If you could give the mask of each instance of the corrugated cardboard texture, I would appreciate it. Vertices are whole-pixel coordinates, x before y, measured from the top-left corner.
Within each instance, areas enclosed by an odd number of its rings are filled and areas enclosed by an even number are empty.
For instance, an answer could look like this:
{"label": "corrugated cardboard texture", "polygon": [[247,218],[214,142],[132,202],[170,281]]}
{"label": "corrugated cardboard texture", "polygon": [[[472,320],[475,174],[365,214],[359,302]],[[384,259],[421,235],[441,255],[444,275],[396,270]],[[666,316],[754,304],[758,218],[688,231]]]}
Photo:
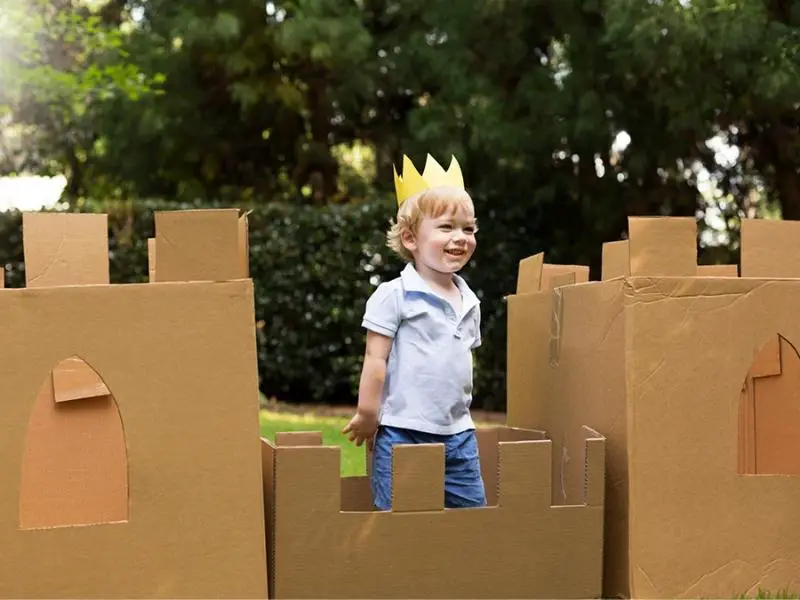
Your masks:
{"label": "corrugated cardboard texture", "polygon": [[155,276],[156,268],[156,258],[155,253],[156,251],[155,238],[148,238],[148,262],[149,282],[156,282]]}
{"label": "corrugated cardboard texture", "polygon": [[[431,509],[432,498],[420,501],[428,510],[401,512],[355,511],[351,502],[361,506],[370,484],[364,476],[347,485],[340,478],[340,448],[322,446],[276,446],[263,439],[265,460],[274,462],[263,470],[273,480],[265,485],[272,493],[274,528],[270,553],[273,579],[271,598],[597,598],[600,591],[604,441],[596,432],[584,428],[584,450],[578,459],[586,466],[587,506],[550,507],[551,442],[539,440],[541,432],[498,429],[480,433],[482,470],[496,474],[486,482],[496,505],[477,509]],[[441,456],[430,446],[403,447],[397,454],[403,463],[396,472],[409,475],[416,469],[415,477],[402,483],[407,489],[430,482],[433,473],[427,466],[433,458],[443,476]],[[438,483],[437,494],[444,492]]]}
{"label": "corrugated cardboard texture", "polygon": [[[799,281],[751,280],[708,276],[692,264],[691,277],[674,278],[655,262],[642,261],[639,268],[666,276],[632,277],[509,298],[509,344],[508,355],[509,425],[543,428],[554,441],[554,453],[562,457],[564,468],[559,500],[572,501],[583,493],[579,461],[575,462],[579,424],[589,423],[607,438],[604,597],[734,597],[744,593],[754,594],[759,586],[776,591],[786,587],[800,589],[800,543],[784,533],[800,528],[800,478],[740,475],[765,468],[773,472],[795,470],[800,419],[795,399],[800,375],[793,345],[800,334],[795,312],[800,293]],[[689,269],[690,236],[679,221],[683,246],[675,239],[673,225],[657,225],[652,231],[631,227],[631,247],[646,248],[654,257],[661,243],[667,256],[675,245],[683,248],[682,268]],[[558,318],[558,360],[552,362],[548,323]]]}
{"label": "corrugated cardboard texture", "polygon": [[222,281],[248,278],[248,272],[244,269],[245,261],[242,254],[246,245],[241,236],[247,230],[240,220],[238,209],[202,209],[198,210],[159,212],[155,214],[156,240],[155,244],[157,261],[156,276],[158,282],[183,281]]}
{"label": "corrugated cardboard texture", "polygon": [[23,231],[26,284],[27,288],[72,285],[109,284],[108,230],[107,214],[40,213],[24,212],[23,217]]}
{"label": "corrugated cardboard texture", "polygon": [[[252,284],[249,280],[220,283],[149,284],[5,290],[0,296],[4,343],[0,352],[0,380],[4,401],[0,403],[0,481],[0,597],[60,597],[262,598],[266,596],[266,560],[258,420],[257,381]],[[79,356],[100,375],[115,399],[124,435],[130,498],[126,523],[30,530],[19,528],[21,480],[34,474],[23,469],[27,442],[37,438],[44,393],[52,372],[64,359]],[[83,417],[102,403],[108,420],[115,412],[108,398],[77,399],[55,404],[47,397],[46,410],[70,422],[59,434],[88,424]],[[61,478],[39,477],[40,494],[58,498]],[[73,443],[73,438],[58,436],[47,451]],[[86,447],[104,448],[104,438],[82,440]],[[50,463],[64,468],[68,463]]]}

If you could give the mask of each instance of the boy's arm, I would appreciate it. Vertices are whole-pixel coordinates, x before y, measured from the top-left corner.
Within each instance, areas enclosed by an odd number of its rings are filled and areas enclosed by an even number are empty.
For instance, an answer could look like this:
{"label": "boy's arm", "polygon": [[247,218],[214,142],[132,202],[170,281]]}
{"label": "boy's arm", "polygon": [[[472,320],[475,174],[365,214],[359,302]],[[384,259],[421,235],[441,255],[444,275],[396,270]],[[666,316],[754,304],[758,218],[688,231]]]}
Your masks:
{"label": "boy's arm", "polygon": [[385,378],[388,358],[390,353],[393,340],[389,337],[372,331],[367,331],[366,348],[360,381],[357,412],[368,418],[377,419]]}
{"label": "boy's arm", "polygon": [[348,438],[360,447],[365,441],[371,450],[374,436],[378,427],[378,416],[387,367],[387,362],[393,341],[392,338],[372,331],[367,331],[366,349],[360,379],[358,404],[356,414],[342,430],[342,434],[349,434]]}

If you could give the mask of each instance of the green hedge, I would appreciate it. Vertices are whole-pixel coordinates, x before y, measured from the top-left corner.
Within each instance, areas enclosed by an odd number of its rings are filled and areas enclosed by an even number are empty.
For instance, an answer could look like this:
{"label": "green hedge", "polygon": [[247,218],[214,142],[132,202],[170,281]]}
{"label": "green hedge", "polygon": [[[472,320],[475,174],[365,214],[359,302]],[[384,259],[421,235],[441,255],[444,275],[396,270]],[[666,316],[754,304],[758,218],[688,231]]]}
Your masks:
{"label": "green hedge", "polygon": [[[256,207],[250,218],[251,275],[255,283],[260,384],[264,394],[292,402],[352,403],[356,396],[365,335],[360,326],[365,301],[378,282],[397,276],[403,264],[384,247],[384,231],[394,208],[390,199],[356,204],[319,207],[270,204]],[[502,296],[513,291],[516,262],[520,256],[503,237],[502,227],[482,224],[478,251],[473,265],[463,272],[482,300],[484,345],[476,353],[475,408],[502,409],[505,403],[505,304]],[[147,281],[147,238],[153,236],[153,210],[188,207],[152,202],[109,206],[110,276],[113,283]],[[11,288],[24,286],[24,272],[20,212],[0,213],[0,263],[6,263],[6,285]]]}

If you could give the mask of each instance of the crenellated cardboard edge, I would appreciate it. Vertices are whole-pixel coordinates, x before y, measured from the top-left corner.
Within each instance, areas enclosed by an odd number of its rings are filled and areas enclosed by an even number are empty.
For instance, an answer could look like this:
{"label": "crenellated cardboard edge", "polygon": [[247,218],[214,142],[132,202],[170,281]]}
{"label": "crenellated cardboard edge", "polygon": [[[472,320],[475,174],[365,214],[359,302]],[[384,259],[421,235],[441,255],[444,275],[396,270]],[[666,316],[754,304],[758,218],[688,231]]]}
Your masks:
{"label": "crenellated cardboard edge", "polygon": [[[156,236],[147,240],[149,282],[227,281],[249,279],[248,212],[242,214],[238,208],[161,211],[155,212]],[[23,212],[22,231],[26,287],[31,288],[95,285],[110,285],[108,222],[108,214],[48,212]],[[0,289],[6,289],[3,276],[0,280]]]}
{"label": "crenellated cardboard edge", "polygon": [[[800,278],[800,221],[749,219],[741,221],[741,264],[701,265],[697,264],[697,220],[692,217],[628,217],[628,239],[603,243],[601,281],[637,277],[767,278],[782,279]],[[545,253],[541,252],[520,260],[515,295],[551,292],[565,286],[596,283],[589,280],[589,267],[584,265],[557,265],[544,263]]]}

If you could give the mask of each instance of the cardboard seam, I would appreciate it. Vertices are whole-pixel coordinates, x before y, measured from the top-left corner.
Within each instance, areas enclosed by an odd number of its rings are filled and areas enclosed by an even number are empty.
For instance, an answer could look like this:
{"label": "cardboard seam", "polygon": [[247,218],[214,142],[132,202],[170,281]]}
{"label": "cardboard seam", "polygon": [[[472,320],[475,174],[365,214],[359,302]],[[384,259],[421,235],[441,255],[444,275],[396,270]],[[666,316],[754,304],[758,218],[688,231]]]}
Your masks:
{"label": "cardboard seam", "polygon": [[563,313],[563,293],[560,288],[556,288],[552,293],[552,300],[549,347],[549,363],[551,367],[558,367],[560,360],[562,323]]}

